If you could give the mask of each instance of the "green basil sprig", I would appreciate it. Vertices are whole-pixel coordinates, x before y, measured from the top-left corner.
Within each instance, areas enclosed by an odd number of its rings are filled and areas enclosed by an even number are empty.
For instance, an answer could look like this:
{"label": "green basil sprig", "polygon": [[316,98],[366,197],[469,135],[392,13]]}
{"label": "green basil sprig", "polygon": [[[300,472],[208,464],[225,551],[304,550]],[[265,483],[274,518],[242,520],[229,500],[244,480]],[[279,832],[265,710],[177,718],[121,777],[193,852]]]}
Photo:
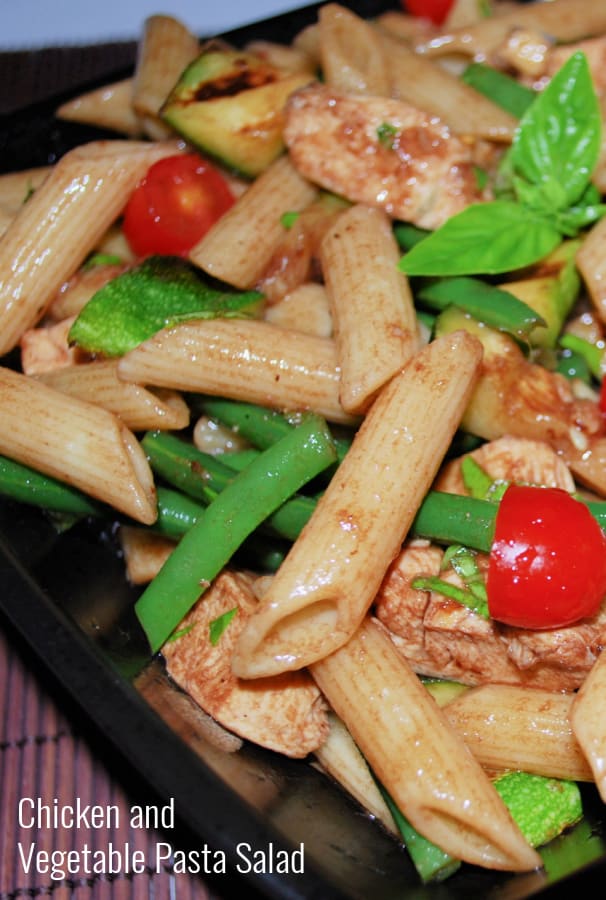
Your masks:
{"label": "green basil sprig", "polygon": [[590,181],[601,147],[601,114],[585,53],[575,52],[528,109],[517,128],[512,146],[505,156],[499,171],[497,200],[473,204],[455,216],[413,248],[401,259],[400,269],[408,274],[428,276],[449,275],[499,274],[533,264],[554,250],[564,236],[573,236],[606,213],[606,208]]}

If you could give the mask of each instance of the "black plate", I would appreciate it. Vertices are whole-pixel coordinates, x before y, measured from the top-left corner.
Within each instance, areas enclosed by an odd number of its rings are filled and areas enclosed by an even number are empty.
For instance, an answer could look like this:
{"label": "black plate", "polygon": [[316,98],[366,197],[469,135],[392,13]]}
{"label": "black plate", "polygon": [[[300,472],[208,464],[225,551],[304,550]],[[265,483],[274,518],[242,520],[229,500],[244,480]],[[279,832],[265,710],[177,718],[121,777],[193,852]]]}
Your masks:
{"label": "black plate", "polygon": [[[151,798],[164,802],[174,796],[184,839],[194,847],[226,852],[232,875],[219,877],[213,886],[220,894],[242,896],[242,877],[248,898],[257,895],[293,900],[352,898],[380,900],[478,900],[563,896],[592,885],[606,872],[603,807],[592,786],[585,790],[585,822],[551,845],[548,872],[514,875],[482,871],[466,866],[444,884],[422,887],[404,851],[331,782],[305,763],[295,762],[249,745],[236,755],[216,751],[200,734],[193,706],[174,691],[157,661],[146,667],[145,643],[131,612],[136,593],[127,586],[112,532],[86,522],[59,536],[40,512],[5,501],[0,506],[0,609],[76,704],[79,714],[94,725],[100,748],[112,747],[144,782]],[[39,104],[1,123],[0,160],[3,171],[43,164],[58,157],[76,143],[99,136],[97,131],[53,120],[56,102]],[[236,847],[241,841],[256,849],[290,849],[305,845],[304,874],[235,873]],[[228,37],[238,43],[259,36],[286,41],[316,17],[316,6],[232,32]],[[348,4],[366,16],[393,5],[389,3],[352,2]]]}

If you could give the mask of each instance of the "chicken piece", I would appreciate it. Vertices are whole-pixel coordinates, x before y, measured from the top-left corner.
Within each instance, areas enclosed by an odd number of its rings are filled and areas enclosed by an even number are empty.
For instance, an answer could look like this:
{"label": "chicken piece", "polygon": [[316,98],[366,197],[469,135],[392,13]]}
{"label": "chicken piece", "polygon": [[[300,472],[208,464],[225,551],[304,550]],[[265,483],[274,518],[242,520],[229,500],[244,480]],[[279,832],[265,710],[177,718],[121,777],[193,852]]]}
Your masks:
{"label": "chicken piece", "polygon": [[[484,618],[461,604],[442,595],[413,589],[410,584],[418,576],[438,575],[442,551],[427,543],[416,542],[406,546],[388,572],[375,601],[375,614],[388,630],[395,645],[419,674],[456,680],[466,684],[475,685],[489,682],[522,685],[554,691],[573,691],[583,682],[606,639],[606,609],[593,618],[572,626],[540,632],[509,627]],[[485,565],[485,560],[478,556],[479,565]]]}
{"label": "chicken piece", "polygon": [[[486,443],[469,454],[487,473],[492,479],[560,488],[570,493],[575,490],[574,481],[566,464],[550,446],[544,442],[506,435],[503,437]],[[433,485],[436,490],[459,494],[467,494],[461,473],[461,462],[464,456],[452,461],[444,466]]]}
{"label": "chicken piece", "polygon": [[[225,571],[219,576],[179,626],[180,637],[167,642],[162,649],[169,676],[209,714],[222,725],[242,737],[291,757],[304,757],[318,748],[326,738],[329,728],[325,705],[321,693],[309,675],[305,671],[288,673],[270,678],[244,681],[237,678],[231,671],[231,658],[236,641],[257,604],[251,585],[253,580],[244,574]],[[215,645],[210,642],[209,624],[234,608],[237,612]]]}
{"label": "chicken piece", "polygon": [[447,127],[437,119],[399,100],[346,94],[315,83],[293,94],[287,103],[284,139],[295,166],[306,178],[350,200],[384,209],[391,217],[412,222],[422,228],[433,229],[470,204],[488,198],[478,189],[472,145],[453,135]]}
{"label": "chicken piece", "polygon": [[75,317],[75,315],[53,325],[30,329],[24,332],[20,341],[22,371],[27,375],[34,375],[49,372],[77,364],[80,354],[77,348],[68,346],[68,334]]}

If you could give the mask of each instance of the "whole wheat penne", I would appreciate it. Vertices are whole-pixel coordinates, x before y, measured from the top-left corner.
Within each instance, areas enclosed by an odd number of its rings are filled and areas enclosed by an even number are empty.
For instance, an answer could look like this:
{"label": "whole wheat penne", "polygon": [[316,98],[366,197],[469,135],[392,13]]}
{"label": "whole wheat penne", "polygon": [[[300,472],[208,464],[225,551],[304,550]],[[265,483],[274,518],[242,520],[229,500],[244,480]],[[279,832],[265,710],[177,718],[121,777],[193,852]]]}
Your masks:
{"label": "whole wheat penne", "polygon": [[484,19],[478,24],[457,29],[443,31],[441,35],[434,35],[416,44],[417,52],[432,55],[438,55],[455,51],[481,59],[487,59],[506,38],[511,29],[516,26],[539,30],[558,40],[569,42],[599,34],[606,30],[606,7],[591,0],[551,0],[551,2],[532,2]]}
{"label": "whole wheat penne", "polygon": [[156,517],[156,500],[153,478],[143,450],[130,430],[113,414],[92,404],[70,396],[40,383],[34,379],[0,367],[0,453],[74,486],[145,524],[152,524]]}
{"label": "whole wheat penne", "polygon": [[142,124],[133,107],[133,78],[127,78],[95,89],[70,100],[60,106],[56,111],[56,116],[61,119],[113,130],[136,138],[142,134]]}
{"label": "whole wheat penne", "polygon": [[329,732],[323,744],[316,750],[314,755],[322,770],[334,779],[366,809],[370,814],[378,819],[390,831],[398,833],[393,818],[369,769],[367,764],[345,725],[333,712],[328,712]]}
{"label": "whole wheat penne", "polygon": [[59,369],[38,376],[38,380],[60,391],[98,405],[118,415],[127,427],[135,431],[150,429],[165,430],[186,428],[190,421],[189,408],[181,395],[173,391],[162,389],[151,391],[140,385],[124,381],[117,376],[118,360],[103,360]]}
{"label": "whole wheat penne", "polygon": [[42,183],[51,171],[51,166],[42,166],[21,171],[8,173],[0,175],[0,206],[8,212],[16,214],[33,193]]}
{"label": "whole wheat penne", "polygon": [[489,779],[462,740],[449,725],[444,714],[400,655],[381,626],[367,618],[346,645],[311,667],[312,674],[334,710],[343,721],[378,779],[413,826],[427,838],[455,857],[484,867],[520,871],[531,870],[541,865],[541,860],[525,841]]}
{"label": "whole wheat penne", "polygon": [[383,388],[358,431],[349,450],[304,529],[274,577],[271,586],[240,637],[233,660],[234,672],[245,678],[267,675],[307,665],[341,647],[357,629],[373,600],[388,567],[397,554],[415,514],[436,473],[461,418],[481,361],[481,347],[469,333],[462,331],[431,343],[414,357],[401,372]]}
{"label": "whole wheat penne", "polygon": [[13,220],[15,215],[11,210],[4,206],[0,205],[0,237],[4,234]]}
{"label": "whole wheat penne", "polygon": [[333,332],[332,318],[327,293],[324,285],[313,282],[306,282],[285,295],[277,303],[267,307],[264,312],[264,318],[267,322],[285,328],[303,332],[321,337],[331,337]]}
{"label": "whole wheat penne", "polygon": [[170,15],[152,15],[146,19],[142,38],[139,44],[132,96],[133,107],[146,133],[155,140],[165,137],[171,133],[171,129],[160,120],[159,113],[160,109],[185,68],[195,59],[200,50],[198,38],[180,21]]}
{"label": "whole wheat penne", "polygon": [[388,96],[390,88],[389,75],[381,38],[372,25],[362,19],[351,11],[336,3],[330,3],[321,7],[318,14],[318,20],[320,28],[320,47],[322,72],[326,83],[346,92]]}
{"label": "whole wheat penne", "polygon": [[152,143],[117,141],[100,141],[78,147],[64,156],[21,210],[7,230],[0,245],[0,355],[13,348],[22,333],[40,319],[62,284],[73,274],[122,210],[129,194],[153,162],[176,151],[176,142]]}
{"label": "whole wheat penne", "polygon": [[409,103],[418,108],[440,117],[455,133],[475,136],[502,142],[511,142],[517,123],[515,118],[450,72],[414,51],[398,39],[386,35],[382,38],[389,69],[391,96]]}
{"label": "whole wheat penne", "polygon": [[96,265],[91,268],[80,269],[76,274],[63,284],[47,310],[47,316],[52,319],[58,321],[77,316],[95,293],[125,270],[125,265]]}
{"label": "whole wheat penne", "polygon": [[349,423],[356,421],[343,410],[338,399],[339,377],[335,345],[332,340],[292,331],[258,320],[217,319],[210,321],[189,322],[160,332],[124,356],[118,365],[119,376],[128,381],[233,398],[278,409],[312,409],[334,422]]}
{"label": "whole wheat penne", "polygon": [[570,717],[574,694],[552,692],[526,687],[500,684],[486,684],[464,692],[443,708],[451,725],[464,739],[466,744],[484,767],[492,771],[503,771],[516,769],[550,777],[584,781],[592,781],[591,771],[573,731]]}
{"label": "whole wheat penne", "polygon": [[590,767],[602,800],[606,803],[606,724],[604,714],[604,698],[606,694],[606,655],[602,652],[594,664],[574,700],[570,715],[573,733],[583,752]]}
{"label": "whole wheat penne", "polygon": [[223,215],[192,250],[189,255],[190,260],[212,276],[240,288],[253,287],[261,276],[284,232],[280,219],[286,211],[299,211],[312,202],[318,191],[296,171],[286,155],[278,159],[256,180],[227,213]]}
{"label": "whole wheat penne", "polygon": [[420,343],[413,301],[407,279],[397,268],[400,253],[388,217],[383,211],[362,205],[357,205],[342,213],[322,241],[320,256],[332,312],[339,365],[341,370],[340,398],[343,409],[353,414],[364,413],[381,387],[403,367],[419,348]]}
{"label": "whole wheat penne", "polygon": [[121,526],[119,534],[121,547],[126,569],[126,576],[129,582],[134,585],[143,585],[149,583],[158,573],[176,545],[175,541],[147,529],[136,526]]}
{"label": "whole wheat penne", "polygon": [[311,76],[315,76],[317,66],[316,62],[307,52],[292,45],[283,44],[265,40],[254,40],[245,45],[244,50],[260,57],[286,74],[305,72]]}
{"label": "whole wheat penne", "polygon": [[590,298],[601,321],[606,323],[606,219],[601,219],[590,231],[584,240],[576,256],[576,264],[582,276]]}

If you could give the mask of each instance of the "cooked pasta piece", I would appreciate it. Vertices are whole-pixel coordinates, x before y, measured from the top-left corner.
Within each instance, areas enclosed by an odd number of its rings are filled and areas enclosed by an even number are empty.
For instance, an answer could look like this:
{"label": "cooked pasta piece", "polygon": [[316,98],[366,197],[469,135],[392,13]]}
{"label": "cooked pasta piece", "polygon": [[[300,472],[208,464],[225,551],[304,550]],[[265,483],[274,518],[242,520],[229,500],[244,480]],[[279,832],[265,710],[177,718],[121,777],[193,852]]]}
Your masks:
{"label": "cooked pasta piece", "polygon": [[120,528],[119,536],[126,569],[126,576],[129,582],[134,585],[144,585],[150,582],[158,573],[164,563],[175,547],[175,541],[149,530],[135,526],[124,526]]}
{"label": "cooked pasta piece", "polygon": [[169,135],[172,129],[161,121],[159,114],[161,107],[186,67],[196,58],[200,49],[198,38],[180,21],[169,15],[152,15],[146,19],[142,37],[138,48],[137,63],[133,82],[132,99],[133,107],[145,131],[152,139],[159,140]]}
{"label": "cooked pasta piece", "polygon": [[330,339],[316,337],[255,320],[218,319],[186,323],[160,332],[124,356],[118,365],[119,376],[125,380],[238,399],[278,409],[295,410],[314,410],[334,422],[349,423],[356,421],[344,411],[339,402],[339,373],[334,342]]}
{"label": "cooked pasta piece", "polygon": [[56,116],[61,119],[108,129],[136,138],[142,134],[142,124],[132,106],[133,94],[133,78],[127,78],[101,87],[85,93],[62,104],[56,111]]}
{"label": "cooked pasta piece", "polygon": [[477,24],[456,29],[446,30],[417,43],[417,52],[433,55],[455,52],[460,52],[479,60],[490,59],[492,54],[506,38],[511,29],[516,26],[541,30],[557,40],[568,42],[604,32],[606,28],[606,8],[590,0],[551,0],[551,2],[535,2],[519,5],[496,16],[487,17]]}
{"label": "cooked pasta piece", "polygon": [[387,62],[380,37],[371,24],[337,3],[329,3],[319,8],[318,16],[320,39],[321,65],[324,81],[331,86],[346,92],[388,96],[390,89],[390,82]]}
{"label": "cooked pasta piece", "polygon": [[576,256],[576,262],[583,279],[589,295],[597,314],[602,322],[606,323],[606,219],[602,218],[591,230],[583,242]]}
{"label": "cooked pasta piece", "polygon": [[465,331],[428,345],[383,389],[367,415],[348,452],[315,509],[314,514],[282,564],[260,606],[247,625],[239,641],[233,660],[234,672],[248,678],[299,668],[327,655],[346,642],[360,624],[372,602],[389,565],[398,552],[421,500],[430,486],[460,420],[479,367],[481,353],[478,343]]}
{"label": "cooked pasta piece", "polygon": [[314,200],[317,190],[296,171],[287,156],[282,156],[260,175],[231,209],[216,223],[190,252],[190,260],[212,276],[240,288],[246,288],[254,286],[265,270],[274,250],[284,233],[280,218],[285,212],[300,211]]}
{"label": "cooked pasta piece", "polygon": [[285,74],[291,74],[301,72],[305,72],[312,76],[316,74],[316,62],[307,52],[292,45],[283,44],[260,39],[249,42],[245,47],[245,51],[256,55]]}
{"label": "cooked pasta piece", "polygon": [[152,524],[156,518],[156,499],[153,478],[143,450],[132,433],[113,414],[94,405],[63,393],[40,383],[34,379],[0,367],[0,453],[74,486],[145,524]]}
{"label": "cooked pasta piece", "polygon": [[407,819],[420,833],[456,858],[486,867],[517,871],[531,870],[542,865],[540,858],[525,841],[489,779],[462,740],[449,725],[445,715],[394,647],[386,633],[374,620],[366,619],[347,644],[312,666],[312,674],[338,716],[342,719],[378,779]]}
{"label": "cooked pasta piece", "polygon": [[570,717],[575,694],[552,692],[518,686],[498,684],[489,684],[466,691],[443,708],[452,727],[462,735],[468,747],[484,767],[491,771],[520,770],[549,777],[585,781],[593,780],[590,768],[574,735]]}
{"label": "cooked pasta piece", "polygon": [[331,337],[333,332],[332,316],[326,290],[324,285],[312,282],[306,282],[285,295],[279,302],[266,308],[264,315],[265,321],[283,328],[290,329],[325,338]]}
{"label": "cooked pasta piece", "polygon": [[420,342],[414,305],[407,279],[397,268],[400,253],[388,218],[381,210],[357,204],[341,214],[322,242],[321,260],[334,323],[338,360],[341,371],[340,398],[343,409],[353,414],[363,413],[384,384],[400,370],[419,348]]}
{"label": "cooked pasta piece", "polygon": [[377,818],[388,830],[398,833],[392,816],[371,773],[365,760],[345,725],[332,711],[328,713],[329,730],[327,738],[314,754],[322,770],[335,780],[373,816]]}
{"label": "cooked pasta piece", "polygon": [[118,141],[100,141],[78,147],[64,156],[21,210],[9,227],[0,244],[0,355],[13,348],[24,331],[40,319],[64,282],[74,273],[120,213],[129,194],[152,163],[163,157],[177,152],[177,144],[173,142],[153,143]]}
{"label": "cooked pasta piece", "polygon": [[57,321],[77,316],[95,293],[125,270],[126,266],[121,264],[96,265],[88,269],[81,269],[61,286],[58,293],[47,310],[47,316]]}
{"label": "cooked pasta piece", "polygon": [[38,376],[38,380],[60,391],[98,405],[118,415],[127,427],[135,431],[150,429],[166,430],[171,429],[179,430],[188,426],[190,417],[189,408],[181,395],[173,391],[160,389],[153,392],[139,385],[126,382],[118,377],[118,360],[103,360],[80,365],[64,367]]}
{"label": "cooked pasta piece", "polygon": [[570,715],[574,735],[579,744],[592,771],[594,779],[602,800],[606,803],[606,730],[604,714],[604,698],[606,694],[606,656],[603,651],[597,659],[575,698]]}
{"label": "cooked pasta piece", "polygon": [[515,118],[441,66],[420,55],[395,38],[386,35],[383,39],[385,55],[388,60],[391,96],[406,102],[439,118],[455,133],[474,136],[500,142],[510,142],[517,124]]}

